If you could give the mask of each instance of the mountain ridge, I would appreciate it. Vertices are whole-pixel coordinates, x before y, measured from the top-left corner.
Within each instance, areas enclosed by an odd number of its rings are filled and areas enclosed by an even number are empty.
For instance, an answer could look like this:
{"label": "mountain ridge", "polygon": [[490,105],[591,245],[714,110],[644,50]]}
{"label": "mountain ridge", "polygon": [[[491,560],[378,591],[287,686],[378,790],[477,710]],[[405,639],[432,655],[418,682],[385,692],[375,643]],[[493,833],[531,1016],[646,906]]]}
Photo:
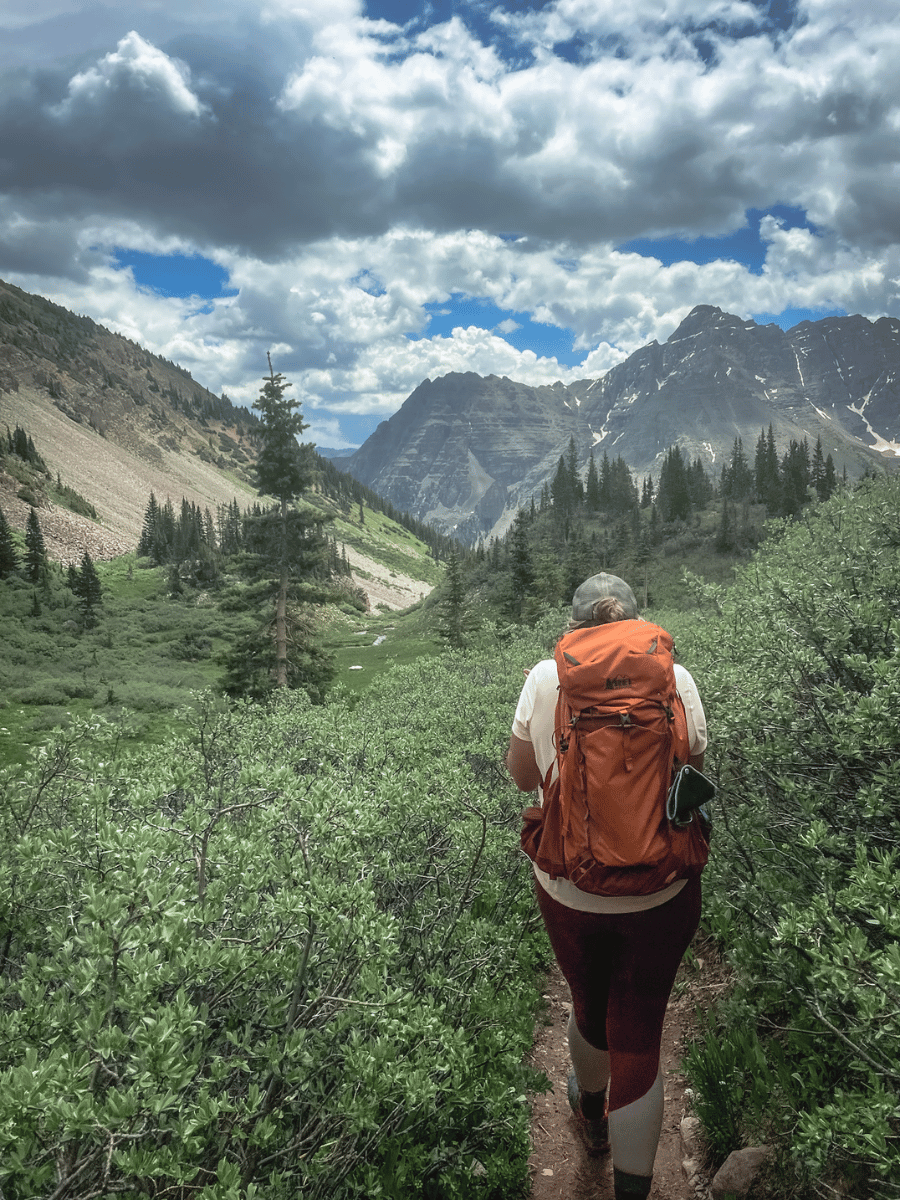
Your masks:
{"label": "mountain ridge", "polygon": [[598,379],[533,387],[500,377],[458,373],[423,382],[389,420],[381,424],[359,450],[335,464],[412,514],[471,542],[503,534],[515,513],[551,481],[559,460],[574,437],[579,466],[584,473],[590,453],[622,458],[636,476],[657,475],[666,452],[673,444],[717,475],[739,437],[749,458],[760,432],[772,425],[779,453],[792,441],[822,439],[824,453],[855,477],[876,466],[893,467],[900,450],[900,319],[884,317],[874,322],[860,316],[802,322],[789,331],[743,319],[709,305],[697,305],[664,343],[649,342]]}

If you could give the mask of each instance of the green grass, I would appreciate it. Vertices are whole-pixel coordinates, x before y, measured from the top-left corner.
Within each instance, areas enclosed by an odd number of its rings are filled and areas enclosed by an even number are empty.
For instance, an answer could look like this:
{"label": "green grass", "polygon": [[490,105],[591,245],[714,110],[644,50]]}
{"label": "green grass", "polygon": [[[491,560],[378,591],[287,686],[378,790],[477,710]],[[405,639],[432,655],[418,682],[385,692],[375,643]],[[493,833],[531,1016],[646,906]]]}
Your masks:
{"label": "green grass", "polygon": [[443,566],[435,561],[428,546],[410,532],[389,519],[385,514],[364,508],[365,523],[360,525],[358,505],[344,514],[336,503],[317,497],[317,505],[334,517],[329,531],[337,540],[395,571],[435,585],[443,576]]}
{"label": "green grass", "polygon": [[[192,694],[220,688],[223,672],[222,655],[257,622],[235,599],[235,584],[207,592],[186,588],[181,598],[168,595],[168,568],[153,568],[146,560],[130,554],[95,564],[104,596],[97,627],[83,630],[77,601],[65,584],[65,572],[53,567],[48,592],[36,589],[42,607],[39,617],[31,614],[35,588],[18,578],[0,582],[0,624],[5,644],[0,662],[0,765],[25,762],[31,748],[43,742],[50,730],[96,713],[120,723],[127,741],[160,742],[170,730],[173,711],[190,702]],[[323,610],[323,640],[338,666],[334,684],[358,696],[392,663],[405,664],[440,650],[440,642],[429,633],[429,619],[421,603],[405,613],[362,613],[330,607]],[[423,544],[403,531],[404,550],[396,551],[397,569],[423,576],[422,564],[436,577],[440,573]],[[384,562],[393,526],[385,517],[366,511],[367,553]],[[411,554],[404,553],[407,538]]]}
{"label": "green grass", "polygon": [[395,664],[408,664],[423,656],[439,653],[442,648],[441,641],[432,634],[422,603],[400,613],[357,614],[351,617],[344,614],[333,615],[329,618],[324,640],[325,647],[334,655],[337,668],[334,685],[341,685],[352,694],[360,694],[387,668]]}
{"label": "green grass", "polygon": [[131,738],[155,742],[165,735],[173,710],[187,702],[191,693],[217,687],[223,670],[217,658],[247,625],[246,614],[221,612],[210,594],[187,592],[184,599],[168,598],[165,569],[147,569],[129,554],[111,562],[96,564],[105,598],[96,628],[82,630],[78,606],[58,570],[52,572],[49,595],[38,590],[42,614],[32,615],[34,588],[17,579],[0,583],[0,620],[5,642],[0,668],[0,763],[24,762],[31,747],[41,742],[50,728],[66,725],[72,718],[100,713],[109,719],[122,721]]}

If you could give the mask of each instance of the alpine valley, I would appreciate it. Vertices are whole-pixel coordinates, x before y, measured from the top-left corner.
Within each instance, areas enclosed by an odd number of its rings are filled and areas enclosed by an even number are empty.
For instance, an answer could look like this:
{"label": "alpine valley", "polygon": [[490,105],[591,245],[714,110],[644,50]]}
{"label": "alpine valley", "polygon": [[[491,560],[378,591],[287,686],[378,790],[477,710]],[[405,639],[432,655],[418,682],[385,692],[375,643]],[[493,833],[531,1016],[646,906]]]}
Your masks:
{"label": "alpine valley", "polygon": [[786,332],[775,324],[759,325],[703,304],[693,309],[663,346],[654,340],[598,379],[536,387],[493,376],[458,373],[423,382],[388,421],[382,423],[355,453],[334,463],[414,517],[433,524],[469,543],[505,532],[515,513],[550,482],[572,438],[583,471],[590,455],[622,458],[637,478],[657,474],[667,449],[677,443],[691,461],[698,457],[716,477],[739,437],[750,460],[760,433],[771,425],[779,455],[794,441],[822,442],[823,453],[851,477],[897,465],[900,454],[900,320],[894,318],[834,317],[801,323]]}
{"label": "alpine valley", "polygon": [[[637,479],[658,473],[665,451],[674,444],[716,476],[739,437],[749,458],[761,431],[771,426],[779,454],[794,440],[817,443],[852,477],[900,463],[900,319],[853,316],[801,323],[787,332],[730,315],[712,306],[695,307],[663,346],[653,341],[598,379],[536,387],[494,376],[454,373],[421,383],[392,417],[381,424],[357,451],[332,462],[403,512],[469,544],[504,533],[519,507],[540,496],[573,439],[583,472],[590,456],[623,459]],[[60,509],[60,529],[42,513],[50,555],[78,559],[85,548],[97,559],[135,548],[149,492],[215,508],[236,498],[242,507],[256,498],[252,485],[255,415],[210,392],[178,366],[48,301],[0,281],[0,420],[27,429],[50,468],[95,508],[100,524]],[[13,525],[23,529],[28,509],[15,478],[0,479],[0,505]]]}

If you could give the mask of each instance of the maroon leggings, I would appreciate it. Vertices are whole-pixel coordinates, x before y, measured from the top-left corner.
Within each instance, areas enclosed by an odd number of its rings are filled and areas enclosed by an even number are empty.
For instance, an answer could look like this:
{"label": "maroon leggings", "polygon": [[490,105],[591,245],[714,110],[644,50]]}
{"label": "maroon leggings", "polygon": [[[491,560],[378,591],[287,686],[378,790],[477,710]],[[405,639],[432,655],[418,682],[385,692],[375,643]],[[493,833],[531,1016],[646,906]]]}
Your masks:
{"label": "maroon leggings", "polygon": [[699,924],[701,904],[701,878],[695,875],[673,899],[657,907],[635,913],[593,913],[570,909],[552,898],[537,884],[538,902],[556,959],[569,985],[578,1029],[589,1044],[610,1054],[609,1110],[619,1109],[645,1095],[657,1077],[665,1010],[681,959]]}

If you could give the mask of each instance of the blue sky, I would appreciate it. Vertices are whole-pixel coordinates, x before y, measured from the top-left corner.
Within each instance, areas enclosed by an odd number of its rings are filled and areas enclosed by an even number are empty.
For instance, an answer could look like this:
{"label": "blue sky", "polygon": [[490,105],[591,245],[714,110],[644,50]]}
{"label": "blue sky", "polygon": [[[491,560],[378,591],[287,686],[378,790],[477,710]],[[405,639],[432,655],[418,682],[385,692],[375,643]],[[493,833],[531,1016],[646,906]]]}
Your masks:
{"label": "blue sky", "polygon": [[468,370],[540,383],[597,376],[652,339],[664,341],[697,303],[784,327],[831,314],[899,315],[900,27],[890,0],[633,0],[626,6],[612,0],[435,0],[427,5],[403,0],[193,0],[35,0],[0,12],[0,277],[86,314],[186,367],[204,385],[251,405],[269,353],[302,400],[312,439],[323,446],[357,445],[427,377]]}

